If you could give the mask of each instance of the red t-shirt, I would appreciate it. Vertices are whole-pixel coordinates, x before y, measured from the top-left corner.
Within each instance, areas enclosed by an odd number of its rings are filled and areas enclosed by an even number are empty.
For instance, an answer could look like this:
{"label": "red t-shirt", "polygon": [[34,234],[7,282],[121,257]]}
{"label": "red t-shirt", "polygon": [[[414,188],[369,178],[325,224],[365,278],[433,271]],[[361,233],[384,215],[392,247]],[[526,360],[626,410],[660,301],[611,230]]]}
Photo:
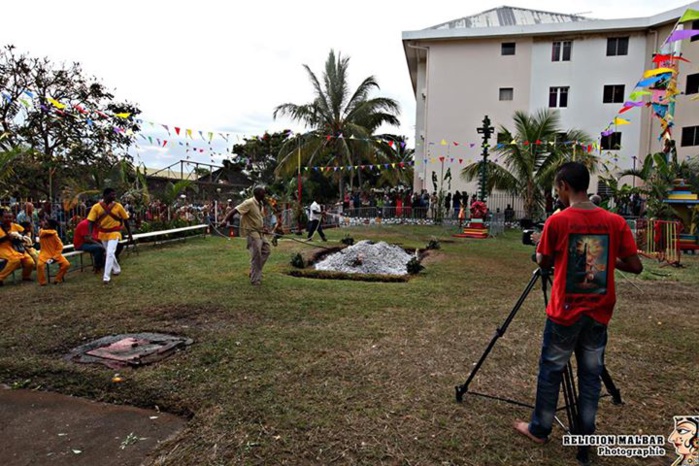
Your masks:
{"label": "red t-shirt", "polygon": [[[89,235],[89,221],[86,219],[78,223],[76,227],[74,232],[73,243],[74,249],[79,249],[84,243],[84,237]],[[99,229],[95,224],[93,227],[92,237],[95,241],[100,242],[98,238]]]}
{"label": "red t-shirt", "polygon": [[551,217],[546,221],[537,252],[554,258],[554,277],[550,300],[547,309],[547,314],[552,321],[565,326],[572,325],[584,314],[601,323],[607,325],[611,318],[616,299],[614,280],[614,271],[617,257],[623,259],[637,254],[637,247],[630,228],[622,217],[599,208],[591,209],[569,208]]}

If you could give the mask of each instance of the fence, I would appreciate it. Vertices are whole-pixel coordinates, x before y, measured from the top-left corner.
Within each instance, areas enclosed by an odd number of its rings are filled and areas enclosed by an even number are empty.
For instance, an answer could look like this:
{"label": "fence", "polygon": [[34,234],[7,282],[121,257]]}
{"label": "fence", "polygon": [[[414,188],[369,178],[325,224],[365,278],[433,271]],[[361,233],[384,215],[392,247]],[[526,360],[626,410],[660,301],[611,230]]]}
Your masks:
{"label": "fence", "polygon": [[639,219],[635,221],[635,235],[638,248],[647,256],[673,264],[680,263],[680,254],[679,239],[680,223],[676,221],[671,221]]}

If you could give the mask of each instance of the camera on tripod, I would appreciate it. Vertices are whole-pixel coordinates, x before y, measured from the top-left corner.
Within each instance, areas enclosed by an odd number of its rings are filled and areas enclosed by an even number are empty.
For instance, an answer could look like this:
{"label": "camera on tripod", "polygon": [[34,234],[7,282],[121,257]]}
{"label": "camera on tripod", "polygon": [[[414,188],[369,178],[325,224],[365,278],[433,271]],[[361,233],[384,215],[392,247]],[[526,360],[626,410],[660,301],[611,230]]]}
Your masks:
{"label": "camera on tripod", "polygon": [[533,234],[537,232],[540,233],[543,231],[544,223],[540,222],[535,223],[531,221],[522,221],[521,224],[523,229],[522,234],[522,243],[525,245],[529,245],[536,246],[536,243],[532,237]]}

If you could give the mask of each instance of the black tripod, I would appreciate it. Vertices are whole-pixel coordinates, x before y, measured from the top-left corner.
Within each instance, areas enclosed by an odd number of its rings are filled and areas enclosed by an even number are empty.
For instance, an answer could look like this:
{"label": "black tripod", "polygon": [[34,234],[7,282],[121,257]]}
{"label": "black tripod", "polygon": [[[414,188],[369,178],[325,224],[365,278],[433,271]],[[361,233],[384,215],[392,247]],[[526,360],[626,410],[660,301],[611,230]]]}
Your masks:
{"label": "black tripod", "polygon": [[[553,270],[544,270],[540,268],[534,271],[531,279],[503,324],[497,328],[494,335],[464,384],[456,387],[456,402],[462,402],[465,393],[506,402],[515,405],[534,409],[533,405],[506,398],[499,397],[471,391],[468,389],[470,384],[493,348],[497,340],[502,337],[536,283],[540,278],[545,305],[548,304],[547,286],[553,283],[551,277]],[[571,434],[579,434],[579,418],[577,402],[578,398],[571,361],[569,361],[563,373],[562,384],[562,390],[565,405],[558,410],[565,410],[568,423],[567,428],[556,415],[555,419],[562,428]],[[605,387],[614,404],[619,405],[623,404],[620,391],[615,385],[605,366],[602,373],[601,377]],[[587,447],[580,447],[578,451],[578,460],[587,463]]]}

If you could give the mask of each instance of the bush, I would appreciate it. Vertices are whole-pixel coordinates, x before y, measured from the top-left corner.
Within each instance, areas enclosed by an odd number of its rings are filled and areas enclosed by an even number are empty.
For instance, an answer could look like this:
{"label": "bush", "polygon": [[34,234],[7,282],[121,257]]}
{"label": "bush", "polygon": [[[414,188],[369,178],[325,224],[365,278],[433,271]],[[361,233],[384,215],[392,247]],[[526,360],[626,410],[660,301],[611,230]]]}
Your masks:
{"label": "bush", "polygon": [[434,237],[431,237],[426,247],[426,249],[431,250],[437,250],[441,248],[441,244],[437,238],[433,236]]}
{"label": "bush", "polygon": [[415,275],[425,268],[426,267],[422,266],[418,258],[417,257],[413,257],[407,264],[406,266],[408,274]]}
{"label": "bush", "polygon": [[305,262],[301,254],[297,253],[298,254],[293,255],[290,263],[293,267],[301,269],[305,268]]}

